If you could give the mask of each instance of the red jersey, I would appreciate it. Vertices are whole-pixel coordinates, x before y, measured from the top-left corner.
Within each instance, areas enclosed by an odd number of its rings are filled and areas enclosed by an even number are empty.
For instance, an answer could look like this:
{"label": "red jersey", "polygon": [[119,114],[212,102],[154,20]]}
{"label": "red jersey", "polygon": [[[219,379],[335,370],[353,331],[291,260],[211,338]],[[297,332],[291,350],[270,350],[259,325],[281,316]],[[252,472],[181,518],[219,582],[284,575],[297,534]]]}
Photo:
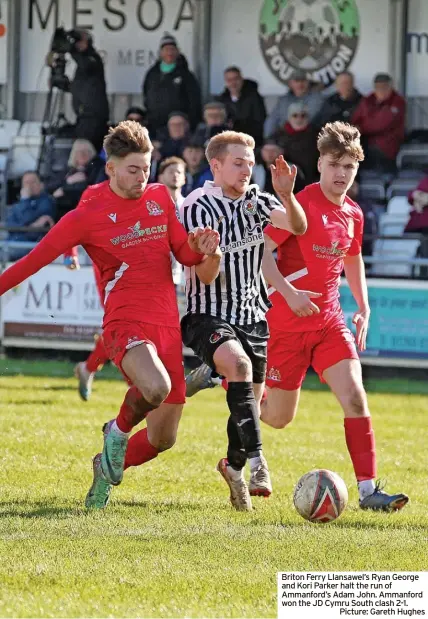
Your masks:
{"label": "red jersey", "polygon": [[327,199],[321,189],[319,183],[314,183],[298,193],[296,197],[306,213],[308,224],[307,231],[302,236],[296,236],[287,231],[280,230],[270,225],[265,229],[265,233],[278,244],[278,269],[297,289],[322,293],[322,297],[313,300],[320,309],[320,313],[308,317],[300,318],[294,314],[280,293],[272,290],[270,298],[273,304],[267,315],[269,323],[277,329],[285,331],[309,331],[322,329],[332,320],[342,317],[339,299],[340,277],[344,267],[344,257],[358,255],[361,251],[363,228],[363,213],[357,204],[347,197],[343,206],[338,206]]}
{"label": "red jersey", "polygon": [[136,321],[160,325],[179,326],[179,318],[175,288],[173,283],[170,251],[183,265],[192,266],[201,262],[203,258],[201,254],[193,252],[188,245],[188,234],[178,219],[175,206],[165,186],[158,184],[149,185],[138,200],[121,198],[112,191],[107,181],[98,185],[92,186],[85,191],[77,208],[67,214],[57,223],[31,252],[8,269],[0,277],[0,295],[19,283],[75,245],[83,245],[99,272],[105,307],[103,327],[114,321]]}

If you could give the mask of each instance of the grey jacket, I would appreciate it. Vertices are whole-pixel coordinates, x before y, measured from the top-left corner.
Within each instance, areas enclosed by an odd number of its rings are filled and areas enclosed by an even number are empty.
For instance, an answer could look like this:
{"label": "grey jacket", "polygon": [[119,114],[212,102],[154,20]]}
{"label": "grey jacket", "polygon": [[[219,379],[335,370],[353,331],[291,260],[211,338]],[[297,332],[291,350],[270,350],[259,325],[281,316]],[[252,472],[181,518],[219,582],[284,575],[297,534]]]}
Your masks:
{"label": "grey jacket", "polygon": [[273,135],[275,131],[284,126],[288,119],[288,108],[291,103],[303,103],[307,106],[311,120],[316,116],[322,107],[325,99],[321,93],[317,91],[310,91],[302,97],[296,97],[290,90],[286,95],[279,97],[278,101],[266,120],[264,126],[264,133],[265,137],[269,137]]}

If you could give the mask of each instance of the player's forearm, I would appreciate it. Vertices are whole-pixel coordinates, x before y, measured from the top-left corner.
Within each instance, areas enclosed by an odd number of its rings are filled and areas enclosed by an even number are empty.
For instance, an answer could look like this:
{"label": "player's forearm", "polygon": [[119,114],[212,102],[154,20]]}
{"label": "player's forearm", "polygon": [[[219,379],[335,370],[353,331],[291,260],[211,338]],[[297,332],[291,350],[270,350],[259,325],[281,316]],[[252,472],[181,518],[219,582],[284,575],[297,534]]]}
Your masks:
{"label": "player's forearm", "polygon": [[26,279],[57,258],[60,253],[57,249],[41,241],[29,254],[16,262],[0,276],[0,296]]}
{"label": "player's forearm", "polygon": [[190,248],[186,237],[186,241],[178,248],[173,248],[173,252],[176,259],[179,263],[185,266],[190,267],[195,266],[201,263],[203,259],[203,254],[194,251]]}
{"label": "player's forearm", "polygon": [[281,294],[285,299],[286,301],[295,290],[295,288],[283,277],[278,268],[274,257],[271,251],[267,247],[263,255],[262,268],[263,275],[268,284]]}
{"label": "player's forearm", "polygon": [[307,220],[306,215],[302,207],[294,195],[293,193],[287,196],[280,196],[282,204],[286,208],[285,212],[281,210],[274,210],[271,215],[271,221],[274,226],[278,228],[287,230],[296,235],[301,235],[305,233],[307,229]]}
{"label": "player's forearm", "polygon": [[220,271],[220,265],[222,254],[220,250],[214,254],[206,256],[202,262],[196,266],[196,273],[198,277],[202,283],[208,285],[212,283],[217,277]]}
{"label": "player's forearm", "polygon": [[364,263],[361,254],[356,255],[358,256],[349,256],[345,259],[344,264],[345,275],[350,289],[360,311],[369,309],[368,289],[366,280]]}

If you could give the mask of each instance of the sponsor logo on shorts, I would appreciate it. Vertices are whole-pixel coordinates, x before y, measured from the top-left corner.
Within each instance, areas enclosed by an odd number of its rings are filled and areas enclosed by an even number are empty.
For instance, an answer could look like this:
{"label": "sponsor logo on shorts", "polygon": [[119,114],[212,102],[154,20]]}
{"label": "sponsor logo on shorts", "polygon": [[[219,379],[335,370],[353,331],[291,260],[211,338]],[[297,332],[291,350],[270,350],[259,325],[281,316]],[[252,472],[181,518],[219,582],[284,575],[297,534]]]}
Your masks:
{"label": "sponsor logo on shorts", "polygon": [[156,202],[152,201],[148,201],[147,200],[146,205],[149,215],[153,216],[157,216],[163,214],[163,211],[160,206]]}
{"label": "sponsor logo on shorts", "polygon": [[341,259],[345,258],[348,252],[348,248],[342,249],[338,247],[340,241],[332,241],[331,245],[330,247],[313,244],[313,250],[316,254],[317,258],[327,259],[331,260],[336,259]]}
{"label": "sponsor logo on shorts", "polygon": [[280,372],[277,368],[273,367],[271,367],[268,372],[267,377],[268,379],[279,382],[282,380]]}
{"label": "sponsor logo on shorts", "polygon": [[212,333],[209,339],[210,344],[214,344],[221,340],[224,336],[225,335],[223,332],[219,331],[216,331]]}
{"label": "sponsor logo on shorts", "polygon": [[130,336],[132,337],[128,338],[128,342],[125,348],[128,350],[141,344],[144,343],[144,340],[137,336]]}
{"label": "sponsor logo on shorts", "polygon": [[139,220],[135,225],[129,227],[130,232],[115,237],[110,239],[110,242],[115,246],[122,243],[122,249],[142,242],[143,241],[153,240],[165,237],[165,233],[167,232],[167,224],[158,225],[145,228],[141,228],[141,224]]}

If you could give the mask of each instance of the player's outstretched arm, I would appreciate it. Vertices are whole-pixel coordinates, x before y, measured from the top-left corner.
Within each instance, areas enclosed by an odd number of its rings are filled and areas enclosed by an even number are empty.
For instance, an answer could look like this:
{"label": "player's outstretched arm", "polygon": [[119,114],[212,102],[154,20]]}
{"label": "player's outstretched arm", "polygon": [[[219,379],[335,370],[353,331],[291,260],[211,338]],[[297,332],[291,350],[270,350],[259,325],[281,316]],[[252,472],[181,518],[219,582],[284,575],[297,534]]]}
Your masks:
{"label": "player's outstretched arm", "polygon": [[283,277],[278,268],[272,252],[276,249],[277,243],[265,233],[265,250],[263,255],[262,270],[264,276],[266,280],[275,290],[281,294],[293,312],[300,317],[309,316],[320,312],[318,306],[310,298],[319,298],[322,294],[304,290],[298,290],[289,282]]}
{"label": "player's outstretched arm", "polygon": [[81,244],[82,236],[82,226],[79,225],[80,215],[76,215],[76,211],[72,211],[63,217],[47,234],[36,246],[30,253],[16,262],[9,268],[5,272],[0,275],[0,296],[26,279],[50,263],[67,250],[70,246]]}
{"label": "player's outstretched arm", "polygon": [[288,230],[297,236],[305,233],[307,229],[307,220],[305,212],[293,193],[297,169],[295,165],[289,166],[282,155],[275,160],[275,165],[271,165],[272,180],[274,189],[286,210],[285,212],[279,209],[272,211],[271,216],[271,221],[274,226],[278,228]]}

